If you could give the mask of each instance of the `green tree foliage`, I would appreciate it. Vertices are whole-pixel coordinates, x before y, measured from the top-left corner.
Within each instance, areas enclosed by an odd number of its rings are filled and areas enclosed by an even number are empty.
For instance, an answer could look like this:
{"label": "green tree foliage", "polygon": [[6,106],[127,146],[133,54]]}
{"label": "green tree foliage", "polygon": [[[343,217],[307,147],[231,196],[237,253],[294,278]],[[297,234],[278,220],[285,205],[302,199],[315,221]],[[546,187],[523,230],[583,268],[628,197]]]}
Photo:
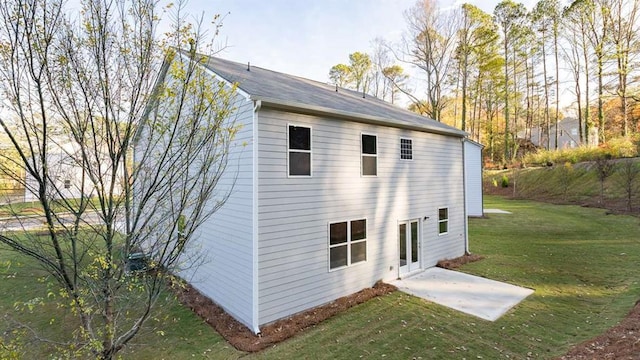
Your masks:
{"label": "green tree foliage", "polygon": [[397,99],[399,92],[403,91],[406,82],[408,78],[408,75],[404,73],[404,71],[402,67],[396,64],[396,65],[389,66],[382,69],[382,74],[384,78],[388,80],[386,83],[387,88],[390,95],[390,102],[393,104]]}
{"label": "green tree foliage", "polygon": [[349,66],[344,64],[337,64],[330,69],[329,76],[332,82],[338,86],[343,87],[347,86],[350,82],[351,70]]}
{"label": "green tree foliage", "polygon": [[368,54],[360,52],[355,52],[350,54],[349,55],[349,65],[342,64],[338,64],[332,67],[329,72],[329,77],[333,83],[341,87],[346,87],[351,88],[357,91],[367,92],[370,79],[370,73],[372,69],[372,62],[370,57]]}

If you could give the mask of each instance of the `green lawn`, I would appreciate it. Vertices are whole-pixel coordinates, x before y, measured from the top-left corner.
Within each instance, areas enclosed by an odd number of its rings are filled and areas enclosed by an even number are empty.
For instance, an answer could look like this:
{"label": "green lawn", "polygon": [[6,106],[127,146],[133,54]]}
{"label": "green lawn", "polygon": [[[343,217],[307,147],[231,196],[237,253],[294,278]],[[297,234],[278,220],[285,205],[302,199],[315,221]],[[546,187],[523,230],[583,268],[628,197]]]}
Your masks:
{"label": "green lawn", "polygon": [[[148,334],[136,339],[136,343],[123,354],[125,358],[148,359],[206,358],[213,359],[231,359],[243,357],[266,359],[294,358],[298,359],[371,358],[406,359],[416,358],[431,359],[551,358],[560,355],[571,346],[603,332],[623,318],[640,297],[640,222],[638,218],[605,214],[605,210],[485,197],[485,207],[513,211],[512,215],[493,214],[487,219],[470,219],[470,243],[472,252],[484,255],[486,260],[466,265],[462,271],[535,289],[535,293],[496,322],[484,321],[399,292],[369,301],[304,332],[296,337],[258,354],[245,354],[230,347],[218,335],[190,313],[177,305],[166,309],[166,320],[156,322]],[[14,313],[14,303],[19,299],[45,295],[43,288],[29,277],[20,275],[26,267],[27,274],[39,271],[23,262],[8,269],[2,262],[12,257],[6,252],[0,252],[0,318],[7,313],[48,324],[48,318],[35,314]],[[164,336],[153,336],[163,330]],[[0,335],[4,326],[0,320]]]}

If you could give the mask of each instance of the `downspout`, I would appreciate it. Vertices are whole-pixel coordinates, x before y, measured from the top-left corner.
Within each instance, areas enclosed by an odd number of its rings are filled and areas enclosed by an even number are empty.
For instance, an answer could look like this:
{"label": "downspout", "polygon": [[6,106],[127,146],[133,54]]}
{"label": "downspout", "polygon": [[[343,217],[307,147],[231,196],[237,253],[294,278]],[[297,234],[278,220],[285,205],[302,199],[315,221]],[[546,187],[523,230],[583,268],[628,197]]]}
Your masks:
{"label": "downspout", "polygon": [[463,161],[462,165],[463,175],[463,190],[464,212],[464,221],[465,251],[465,255],[469,254],[469,241],[468,220],[467,197],[467,180],[466,157],[466,153],[465,149],[466,145],[466,138],[461,138]]}
{"label": "downspout", "polygon": [[258,114],[262,104],[261,100],[254,101],[253,111],[252,134],[252,247],[253,245],[252,254],[253,259],[252,270],[252,330],[254,334],[260,334],[259,321],[259,270],[258,272],[259,258],[258,254],[259,246],[258,227],[259,223],[258,218],[258,118]]}

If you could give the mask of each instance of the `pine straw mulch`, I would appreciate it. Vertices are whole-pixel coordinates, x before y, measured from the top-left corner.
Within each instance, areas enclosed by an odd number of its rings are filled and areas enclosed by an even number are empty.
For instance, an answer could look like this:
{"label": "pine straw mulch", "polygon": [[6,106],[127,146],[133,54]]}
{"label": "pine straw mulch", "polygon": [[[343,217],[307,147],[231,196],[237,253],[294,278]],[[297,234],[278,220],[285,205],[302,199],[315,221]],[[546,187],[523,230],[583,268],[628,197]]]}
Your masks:
{"label": "pine straw mulch", "polygon": [[397,290],[395,286],[378,281],[373,287],[364,289],[354,294],[337,299],[325,305],[314,308],[262,327],[260,335],[255,335],[252,331],[228,314],[211,300],[190,285],[174,287],[175,293],[182,304],[188,307],[209,324],[234,347],[239,350],[249,352],[256,352],[285,340],[321,322],[354,306],[365,302],[375,297],[391,293]]}
{"label": "pine straw mulch", "polygon": [[484,259],[484,257],[480,255],[468,253],[460,257],[454,259],[450,259],[440,260],[437,264],[437,266],[446,269],[452,270],[466,264]]}
{"label": "pine straw mulch", "polygon": [[611,328],[601,335],[577,345],[571,349],[568,353],[557,359],[566,360],[607,359],[640,359],[640,301],[638,301],[634,307],[625,318],[617,325]]}

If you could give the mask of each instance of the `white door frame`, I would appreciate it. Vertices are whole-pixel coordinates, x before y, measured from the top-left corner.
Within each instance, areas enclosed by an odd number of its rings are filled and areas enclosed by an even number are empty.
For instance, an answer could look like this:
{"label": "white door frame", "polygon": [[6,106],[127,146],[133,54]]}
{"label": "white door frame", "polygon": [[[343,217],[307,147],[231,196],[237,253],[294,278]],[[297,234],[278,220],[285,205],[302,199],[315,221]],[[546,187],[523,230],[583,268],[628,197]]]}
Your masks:
{"label": "white door frame", "polygon": [[398,232],[398,266],[399,272],[398,277],[400,278],[421,269],[421,223],[419,219],[410,219],[412,220],[399,221],[397,226]]}

